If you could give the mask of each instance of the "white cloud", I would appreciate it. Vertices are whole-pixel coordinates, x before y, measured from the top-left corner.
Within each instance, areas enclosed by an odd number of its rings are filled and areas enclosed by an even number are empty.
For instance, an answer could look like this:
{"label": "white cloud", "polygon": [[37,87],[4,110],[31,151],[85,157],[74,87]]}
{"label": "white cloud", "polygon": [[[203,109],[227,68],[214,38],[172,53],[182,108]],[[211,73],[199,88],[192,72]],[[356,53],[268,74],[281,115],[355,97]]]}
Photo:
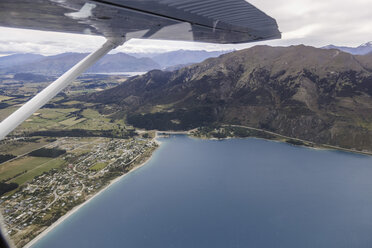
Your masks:
{"label": "white cloud", "polygon": [[56,32],[48,32],[35,30],[19,29],[8,28],[0,27],[0,53],[40,53],[46,55],[56,54],[66,52],[90,52],[104,42],[104,38],[99,36],[95,36],[75,34],[68,34]]}
{"label": "white cloud", "polygon": [[273,44],[283,45],[303,43],[308,45],[321,46],[332,43],[338,45],[356,46],[372,39],[371,25],[372,21],[371,11],[372,7],[372,1],[368,0],[291,0],[250,0],[250,2],[267,13],[272,16],[277,20],[279,27],[283,34],[283,39],[272,43]]}
{"label": "white cloud", "polygon": [[[115,50],[125,52],[144,52],[165,51],[181,49],[208,50],[222,50],[240,49],[252,46],[257,44],[280,45],[284,45],[303,44],[315,46],[321,46],[329,44],[355,46],[368,41],[372,41],[372,18],[371,14],[372,4],[372,0],[355,0],[351,1],[347,0],[250,0],[248,1],[276,19],[283,36],[282,40],[266,41],[262,42],[237,45],[223,45],[199,43],[144,40],[129,40],[125,45]],[[95,49],[104,42],[104,38],[96,36],[58,33],[6,28],[0,28],[0,53],[10,53],[29,52],[46,54],[47,55],[65,52],[89,52]]]}
{"label": "white cloud", "polygon": [[282,39],[284,40],[299,39],[304,39],[312,34],[316,32],[322,28],[322,26],[318,24],[310,24],[312,25],[307,25],[294,30],[288,32],[284,32],[282,35]]}

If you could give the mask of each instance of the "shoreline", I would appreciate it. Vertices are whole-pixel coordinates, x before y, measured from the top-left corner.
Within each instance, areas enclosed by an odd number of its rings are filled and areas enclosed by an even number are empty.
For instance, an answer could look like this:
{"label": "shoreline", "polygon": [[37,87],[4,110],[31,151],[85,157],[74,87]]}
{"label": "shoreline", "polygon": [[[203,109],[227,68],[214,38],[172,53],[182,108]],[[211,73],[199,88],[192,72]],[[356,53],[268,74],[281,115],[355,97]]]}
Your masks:
{"label": "shoreline", "polygon": [[[135,167],[127,173],[120,176],[114,179],[107,185],[94,194],[88,197],[86,201],[74,207],[50,226],[40,233],[33,239],[24,246],[24,248],[29,248],[36,243],[41,239],[46,236],[49,232],[62,223],[68,218],[75,213],[81,208],[87,204],[96,197],[102,193],[106,190],[111,186],[119,181],[126,176],[135,171],[143,166],[152,158],[155,151],[159,148],[162,142],[157,139],[163,137],[159,133],[169,134],[170,135],[185,134],[191,138],[199,139],[216,140],[236,139],[236,138],[240,139],[253,138],[282,143],[289,143],[281,140],[275,139],[269,139],[261,137],[254,137],[256,136],[248,137],[238,137],[214,138],[200,137],[192,135],[190,131],[183,132],[179,132],[169,131],[171,132],[163,131],[157,131],[153,140],[159,147],[155,148],[150,156],[143,162]],[[317,150],[331,150],[342,151],[357,154],[372,156],[372,153],[360,152],[333,146],[327,147],[329,145],[312,146],[314,147],[303,145],[297,145],[291,144],[291,145],[304,147]]]}
{"label": "shoreline", "polygon": [[[231,125],[223,124],[222,127],[234,127],[247,129],[262,132],[267,134],[272,135],[277,138],[267,138],[254,135],[245,137],[235,136],[229,136],[222,138],[210,137],[204,136],[200,136],[194,135],[191,131],[193,130],[186,131],[189,136],[197,139],[218,140],[223,140],[235,138],[241,139],[250,138],[256,138],[271,141],[280,142],[295,146],[304,147],[311,149],[320,150],[339,151],[356,154],[368,156],[372,156],[372,152],[363,150],[361,151],[354,149],[345,148],[333,145],[325,144],[317,144],[311,141],[303,140],[299,138],[295,138],[283,135],[273,132],[261,129],[246,126],[238,125]],[[304,144],[294,144],[286,140],[292,140],[301,142]]]}
{"label": "shoreline", "polygon": [[245,137],[234,136],[222,138],[217,138],[211,137],[213,138],[206,137],[202,137],[191,135],[189,135],[189,137],[197,139],[206,140],[213,140],[217,141],[233,139],[246,139],[251,138],[275,142],[282,143],[294,146],[317,150],[322,151],[337,151],[354,154],[368,156],[372,156],[372,152],[363,151],[359,151],[345,148],[324,144],[320,144],[318,145],[314,144],[314,146],[304,145],[300,145],[290,143],[283,140],[277,139],[272,139],[255,136],[251,136]]}
{"label": "shoreline", "polygon": [[[80,209],[87,204],[106,190],[111,186],[116,183],[122,179],[126,176],[135,171],[143,166],[152,158],[154,153],[159,147],[157,147],[152,151],[151,156],[148,157],[145,161],[138,165],[137,165],[131,170],[127,173],[120,176],[114,179],[107,185],[94,194],[90,196],[82,203],[74,207],[70,210],[64,215],[62,216],[55,222],[40,233],[23,247],[24,248],[29,248],[40,240],[56,227],[62,223],[68,218],[78,211]],[[162,143],[157,140],[157,135],[153,140],[158,146],[162,145],[160,144]]]}

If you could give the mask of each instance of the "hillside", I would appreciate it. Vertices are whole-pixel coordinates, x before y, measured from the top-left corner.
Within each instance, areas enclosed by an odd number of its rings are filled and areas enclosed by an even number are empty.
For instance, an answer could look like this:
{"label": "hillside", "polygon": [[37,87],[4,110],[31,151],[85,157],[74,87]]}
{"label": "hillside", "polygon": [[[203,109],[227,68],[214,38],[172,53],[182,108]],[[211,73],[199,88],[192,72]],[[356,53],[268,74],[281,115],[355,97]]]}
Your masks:
{"label": "hillside", "polygon": [[110,105],[117,110],[116,118],[126,118],[129,123],[141,128],[166,130],[170,129],[175,130],[188,129],[213,123],[246,125],[272,131],[292,137],[349,148],[372,151],[372,72],[368,56],[356,56],[333,49],[326,50],[302,46],[278,47],[259,46],[209,59],[199,64],[192,65],[173,72],[152,71],[144,75],[133,78],[115,88],[85,96],[85,100]]}

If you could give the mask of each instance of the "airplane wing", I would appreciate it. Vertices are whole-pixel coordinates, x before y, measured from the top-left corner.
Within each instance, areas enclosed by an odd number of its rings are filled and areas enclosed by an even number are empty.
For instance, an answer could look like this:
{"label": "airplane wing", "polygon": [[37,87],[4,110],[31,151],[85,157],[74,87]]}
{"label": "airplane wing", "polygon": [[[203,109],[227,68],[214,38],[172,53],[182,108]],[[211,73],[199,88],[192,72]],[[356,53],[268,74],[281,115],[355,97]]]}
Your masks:
{"label": "airplane wing", "polygon": [[244,0],[89,0],[0,0],[0,26],[72,33],[77,33],[99,35],[107,37],[114,37],[139,38],[193,41],[217,43],[241,43],[280,38],[281,36],[276,21],[249,3]]}

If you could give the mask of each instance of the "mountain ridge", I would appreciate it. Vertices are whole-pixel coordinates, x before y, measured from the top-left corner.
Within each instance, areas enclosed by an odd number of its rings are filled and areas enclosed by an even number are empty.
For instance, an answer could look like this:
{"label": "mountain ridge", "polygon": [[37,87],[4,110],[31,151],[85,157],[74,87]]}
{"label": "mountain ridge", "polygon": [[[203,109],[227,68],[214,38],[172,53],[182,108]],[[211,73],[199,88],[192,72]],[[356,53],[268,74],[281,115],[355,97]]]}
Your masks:
{"label": "mountain ridge", "polygon": [[372,52],[372,41],[364,43],[357,47],[339,46],[332,45],[332,44],[322,47],[324,49],[337,49],[344,52],[350,53],[354,55],[365,55]]}
{"label": "mountain ridge", "polygon": [[22,65],[22,64],[34,62],[39,60],[45,57],[45,56],[37,54],[27,53],[23,53],[25,54],[16,54],[0,57],[0,70],[6,68],[14,66]]}
{"label": "mountain ridge", "polygon": [[[155,69],[178,68],[194,63],[200,62],[210,57],[216,57],[227,52],[225,51],[218,51],[212,52],[202,51],[182,50],[183,49],[174,51],[162,53],[147,54],[147,53],[138,54],[122,53],[109,54],[105,56],[89,69],[86,71],[89,73],[106,73],[129,72],[143,72]],[[84,58],[89,53],[73,53],[69,52],[50,56],[46,56],[35,54],[17,54],[1,57],[0,58],[0,71],[7,73],[30,73],[46,75],[60,75]]]}
{"label": "mountain ridge", "polygon": [[[14,66],[6,67],[4,70],[9,73],[32,73],[46,75],[61,75],[89,54],[85,53],[64,53],[56,55],[43,57],[38,60]],[[108,54],[102,58],[89,69],[86,71],[88,72],[121,72],[144,71],[160,68],[160,66],[155,62],[148,58],[138,58],[122,53],[118,53],[116,54]]]}
{"label": "mountain ridge", "polygon": [[204,50],[197,51],[187,50],[180,49],[182,50],[170,51],[172,52],[163,53],[150,57],[155,61],[160,65],[161,65],[162,69],[173,66],[181,65],[185,65],[195,63],[199,63],[211,57],[217,57],[221,55],[232,51],[213,51],[209,52]]}
{"label": "mountain ridge", "polygon": [[215,123],[224,124],[237,124],[260,128],[296,138],[343,147],[372,151],[372,69],[370,57],[356,56],[337,50],[327,50],[301,45],[288,47],[278,47],[258,46],[208,59],[201,63],[192,65],[172,72],[152,71],[144,75],[133,78],[115,88],[85,96],[84,100],[113,105],[117,111],[116,118],[126,118],[129,123],[140,128],[167,130],[182,130]]}

